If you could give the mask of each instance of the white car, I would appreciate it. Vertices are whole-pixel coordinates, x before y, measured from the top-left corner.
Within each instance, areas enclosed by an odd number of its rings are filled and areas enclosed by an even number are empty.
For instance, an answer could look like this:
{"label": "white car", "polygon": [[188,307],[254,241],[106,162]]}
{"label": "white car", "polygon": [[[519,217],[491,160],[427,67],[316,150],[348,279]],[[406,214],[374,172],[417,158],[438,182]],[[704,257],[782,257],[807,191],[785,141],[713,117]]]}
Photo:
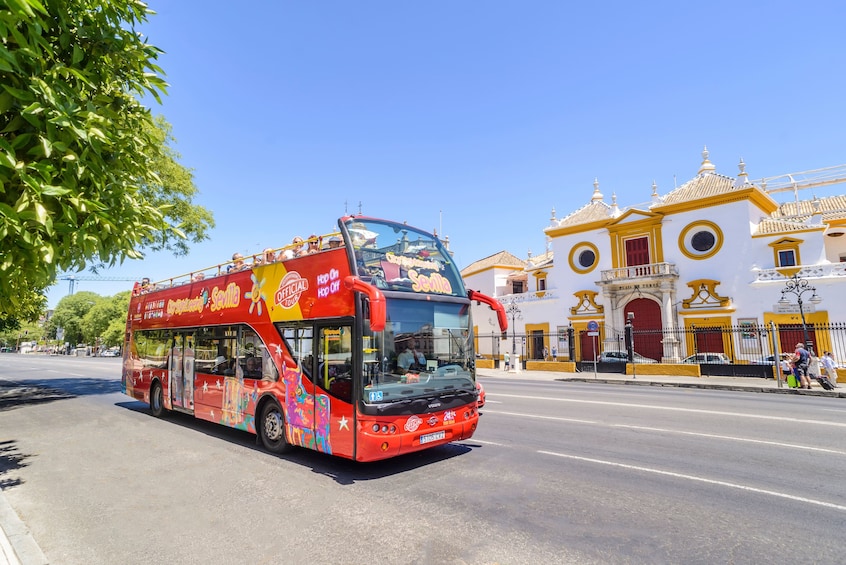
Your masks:
{"label": "white car", "polygon": [[[626,351],[606,351],[601,353],[598,359],[598,362],[605,363],[613,363],[617,362],[624,363],[628,363],[628,355]],[[656,359],[645,357],[635,352],[633,356],[635,363],[657,363]]]}
{"label": "white car", "polygon": [[698,353],[687,357],[681,362],[688,364],[731,364],[732,362],[725,353],[716,352],[712,353],[708,352],[709,353]]}

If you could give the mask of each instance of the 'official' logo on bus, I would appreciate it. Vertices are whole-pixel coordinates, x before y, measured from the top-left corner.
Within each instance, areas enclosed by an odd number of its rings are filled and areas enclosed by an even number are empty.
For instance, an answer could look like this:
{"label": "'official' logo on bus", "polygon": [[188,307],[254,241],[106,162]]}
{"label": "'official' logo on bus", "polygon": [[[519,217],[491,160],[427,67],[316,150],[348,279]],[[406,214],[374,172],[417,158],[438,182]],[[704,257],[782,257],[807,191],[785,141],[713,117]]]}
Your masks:
{"label": "'official' logo on bus", "polygon": [[280,283],[279,287],[275,294],[275,304],[281,306],[286,309],[292,308],[298,301],[302,293],[309,289],[308,280],[300,276],[298,272],[293,271],[286,274]]}

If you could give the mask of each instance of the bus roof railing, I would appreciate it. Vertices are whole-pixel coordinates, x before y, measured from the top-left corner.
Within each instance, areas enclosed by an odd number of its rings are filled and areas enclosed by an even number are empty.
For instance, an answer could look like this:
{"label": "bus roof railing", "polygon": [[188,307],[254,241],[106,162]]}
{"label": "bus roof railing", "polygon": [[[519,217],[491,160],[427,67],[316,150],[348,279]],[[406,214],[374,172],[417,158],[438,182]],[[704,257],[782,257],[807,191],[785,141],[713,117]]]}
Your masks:
{"label": "bus roof railing", "polygon": [[[236,260],[231,260],[215,265],[181,274],[155,282],[149,283],[149,287],[144,287],[142,283],[135,283],[135,291],[149,292],[169,288],[228,274],[235,265]],[[299,248],[307,247],[310,242],[317,242],[317,252],[327,251],[328,247],[324,246],[324,242],[328,242],[333,237],[338,237],[341,241],[342,248],[344,243],[340,232],[335,231],[324,235],[310,237],[299,243],[291,243],[281,247],[270,249],[275,258],[273,262],[283,262],[303,255],[286,256],[286,252],[294,252]],[[264,265],[265,251],[241,258],[245,269]]]}

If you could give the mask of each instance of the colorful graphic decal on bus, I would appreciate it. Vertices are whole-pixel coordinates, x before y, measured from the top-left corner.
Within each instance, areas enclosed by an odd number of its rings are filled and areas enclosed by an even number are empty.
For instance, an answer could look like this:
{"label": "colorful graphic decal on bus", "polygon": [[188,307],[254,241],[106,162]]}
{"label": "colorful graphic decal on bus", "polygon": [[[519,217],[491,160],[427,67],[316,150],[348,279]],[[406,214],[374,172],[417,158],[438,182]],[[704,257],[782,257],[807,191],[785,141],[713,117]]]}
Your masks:
{"label": "colorful graphic decal on bus", "polygon": [[274,304],[285,309],[290,309],[298,302],[302,294],[309,289],[308,280],[301,277],[297,271],[290,271],[282,279],[274,296]]}
{"label": "colorful graphic decal on bus", "polygon": [[251,300],[249,311],[252,314],[255,308],[259,317],[262,313],[262,303],[266,302],[266,298],[262,290],[262,288],[265,283],[265,279],[263,277],[260,282],[253,273],[250,277],[253,284],[251,290],[244,295],[245,299]]}
{"label": "colorful graphic decal on bus", "polygon": [[313,395],[308,393],[303,383],[303,373],[298,366],[293,367],[283,364],[283,372],[282,379],[285,391],[285,408],[287,435],[291,444],[332,454],[330,432],[330,398],[324,394]]}
{"label": "colorful graphic decal on bus", "polygon": [[210,313],[220,316],[219,320],[248,315],[273,321],[294,320],[328,316],[352,316],[355,312],[354,302],[349,299],[349,291],[343,284],[343,280],[350,272],[344,250],[340,249],[283,262],[273,263],[188,284],[148,291],[133,311],[133,320],[143,320],[147,328],[162,327],[176,320],[181,324],[206,324]]}

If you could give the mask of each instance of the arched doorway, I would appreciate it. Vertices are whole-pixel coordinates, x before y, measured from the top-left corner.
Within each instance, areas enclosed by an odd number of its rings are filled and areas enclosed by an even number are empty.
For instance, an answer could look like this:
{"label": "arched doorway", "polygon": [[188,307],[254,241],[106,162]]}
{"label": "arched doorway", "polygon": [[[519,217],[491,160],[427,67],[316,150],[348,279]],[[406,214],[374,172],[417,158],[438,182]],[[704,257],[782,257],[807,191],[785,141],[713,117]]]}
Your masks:
{"label": "arched doorway", "polygon": [[663,326],[660,304],[648,298],[638,298],[629,302],[624,308],[624,319],[628,319],[628,313],[635,313],[632,322],[634,329],[634,349],[637,353],[660,362],[663,356],[662,332]]}

